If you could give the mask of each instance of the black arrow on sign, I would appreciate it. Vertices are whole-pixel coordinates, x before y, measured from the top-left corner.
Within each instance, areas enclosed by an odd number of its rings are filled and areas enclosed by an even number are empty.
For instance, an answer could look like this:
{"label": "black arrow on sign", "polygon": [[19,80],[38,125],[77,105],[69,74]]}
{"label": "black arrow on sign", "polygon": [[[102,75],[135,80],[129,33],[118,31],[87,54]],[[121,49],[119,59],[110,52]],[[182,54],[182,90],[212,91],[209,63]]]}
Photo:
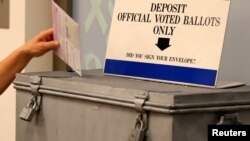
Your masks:
{"label": "black arrow on sign", "polygon": [[158,41],[159,42],[155,45],[162,51],[171,46],[170,44],[169,46],[170,38],[160,38],[159,36]]}

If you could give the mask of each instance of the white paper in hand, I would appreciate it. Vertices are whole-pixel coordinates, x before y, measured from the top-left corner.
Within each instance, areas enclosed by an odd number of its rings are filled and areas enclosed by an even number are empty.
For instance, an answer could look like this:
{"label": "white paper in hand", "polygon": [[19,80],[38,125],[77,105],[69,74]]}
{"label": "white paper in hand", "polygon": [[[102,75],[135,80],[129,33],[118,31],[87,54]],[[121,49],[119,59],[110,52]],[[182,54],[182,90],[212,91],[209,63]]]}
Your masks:
{"label": "white paper in hand", "polygon": [[53,1],[52,2],[52,11],[53,23],[54,35],[54,39],[58,41],[60,43],[60,47],[54,50],[54,54],[55,54],[67,64],[76,72],[80,75],[82,75],[81,71],[80,52],[79,30],[79,27],[77,22],[76,22],[64,11]]}

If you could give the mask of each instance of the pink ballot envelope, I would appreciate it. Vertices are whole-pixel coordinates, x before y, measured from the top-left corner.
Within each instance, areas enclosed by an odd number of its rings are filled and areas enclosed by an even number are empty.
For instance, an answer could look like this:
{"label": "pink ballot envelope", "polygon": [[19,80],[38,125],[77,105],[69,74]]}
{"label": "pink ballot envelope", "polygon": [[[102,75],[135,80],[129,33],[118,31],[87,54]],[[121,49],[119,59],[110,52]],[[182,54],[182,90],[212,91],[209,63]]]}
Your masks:
{"label": "pink ballot envelope", "polygon": [[52,13],[53,23],[54,35],[54,39],[58,41],[60,43],[60,47],[54,50],[54,54],[55,54],[62,60],[71,67],[74,71],[80,75],[82,75],[81,71],[80,52],[79,30],[79,27],[77,22],[76,22],[62,9],[52,0]]}

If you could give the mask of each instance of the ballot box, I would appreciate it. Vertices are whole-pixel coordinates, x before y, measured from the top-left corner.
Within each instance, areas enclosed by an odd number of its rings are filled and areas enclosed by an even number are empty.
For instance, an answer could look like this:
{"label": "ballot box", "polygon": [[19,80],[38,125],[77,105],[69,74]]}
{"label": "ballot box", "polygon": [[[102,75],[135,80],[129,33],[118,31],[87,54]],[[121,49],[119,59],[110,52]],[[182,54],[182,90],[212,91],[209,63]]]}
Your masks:
{"label": "ballot box", "polygon": [[250,124],[250,87],[244,86],[234,88],[222,89],[203,88],[179,85],[133,79],[104,75],[102,70],[90,70],[84,72],[81,77],[72,72],[52,72],[30,73],[17,74],[14,84],[16,91],[16,141],[144,141],[207,141],[208,131],[208,125],[225,124]]}

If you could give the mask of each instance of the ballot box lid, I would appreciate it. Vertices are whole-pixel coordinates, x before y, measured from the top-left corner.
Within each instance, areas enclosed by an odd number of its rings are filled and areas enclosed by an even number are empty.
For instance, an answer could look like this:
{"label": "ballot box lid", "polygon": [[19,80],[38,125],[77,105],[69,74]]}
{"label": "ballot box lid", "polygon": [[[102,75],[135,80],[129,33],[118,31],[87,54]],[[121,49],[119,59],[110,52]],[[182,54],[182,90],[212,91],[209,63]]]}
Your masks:
{"label": "ballot box lid", "polygon": [[250,86],[244,86],[224,89],[204,88],[192,86],[187,86],[150,81],[127,78],[105,75],[102,70],[87,70],[83,72],[83,76],[79,76],[73,72],[46,72],[24,73],[17,74],[14,82],[14,86],[17,90],[30,91],[30,94],[49,95],[60,96],[102,103],[131,108],[135,108],[137,110],[159,112],[169,114],[178,114],[192,112],[200,112],[233,111],[241,109],[250,109]]}

